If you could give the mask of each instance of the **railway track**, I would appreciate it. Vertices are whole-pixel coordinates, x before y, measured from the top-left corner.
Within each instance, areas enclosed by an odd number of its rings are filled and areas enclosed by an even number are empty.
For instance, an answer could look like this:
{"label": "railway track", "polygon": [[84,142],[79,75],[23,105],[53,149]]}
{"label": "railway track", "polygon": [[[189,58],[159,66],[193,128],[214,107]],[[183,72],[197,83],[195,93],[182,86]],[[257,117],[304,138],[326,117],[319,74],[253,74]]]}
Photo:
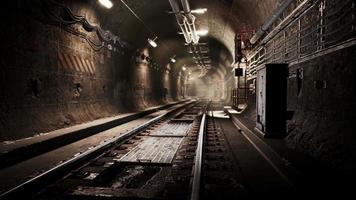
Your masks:
{"label": "railway track", "polygon": [[242,179],[241,171],[236,160],[231,152],[231,148],[218,121],[214,115],[214,111],[209,111],[207,119],[207,126],[205,134],[206,136],[204,142],[204,165],[202,166],[204,173],[202,184],[204,186],[202,189],[202,199],[240,199],[243,197],[247,197],[247,192]]}
{"label": "railway track", "polygon": [[[169,185],[169,182],[174,178],[170,173],[174,167],[176,153],[181,147],[186,145],[188,136],[196,130],[198,122],[207,105],[207,102],[199,102],[188,106],[183,109],[177,109],[167,114],[161,115],[117,137],[107,141],[84,152],[78,154],[71,159],[64,162],[1,194],[0,199],[17,199],[26,197],[28,199],[51,199],[86,198],[98,196],[111,196],[117,198],[169,198],[169,192],[162,194],[163,188],[166,184],[162,184],[162,180]],[[187,143],[188,147],[195,148],[195,143]],[[190,189],[186,192],[189,197]]]}
{"label": "railway track", "polygon": [[[238,129],[230,119],[221,119],[222,116],[215,116],[215,110],[221,110],[221,105],[207,101],[199,101],[182,108],[176,109],[166,114],[158,116],[123,134],[89,150],[79,154],[73,158],[1,194],[0,199],[21,199],[21,198],[42,200],[63,199],[186,199],[194,200],[203,199],[224,199],[247,198],[254,192],[260,192],[258,187],[265,187],[259,183],[255,184],[253,178],[249,177],[250,160],[246,156],[255,156],[259,153],[255,146],[245,139],[243,134],[239,134]],[[257,160],[257,164],[263,166],[265,170],[271,162],[260,156]],[[273,177],[277,175],[272,171],[263,178]],[[239,146],[230,142],[239,141]],[[270,179],[274,182],[279,177]],[[236,153],[236,147],[238,152],[245,153],[241,154]],[[272,166],[273,171],[277,166]],[[231,138],[237,136],[241,138]]]}
{"label": "railway track", "polygon": [[213,102],[210,107],[207,125],[204,161],[204,176],[202,177],[204,186],[202,194],[204,194],[203,199],[238,199],[263,198],[267,196],[284,198],[287,196],[296,196],[298,191],[297,187],[291,179],[295,175],[296,171],[285,162],[286,160],[281,157],[266,143],[251,131],[245,127],[241,128],[242,124],[237,123],[235,118],[225,114],[223,106],[218,102]]}

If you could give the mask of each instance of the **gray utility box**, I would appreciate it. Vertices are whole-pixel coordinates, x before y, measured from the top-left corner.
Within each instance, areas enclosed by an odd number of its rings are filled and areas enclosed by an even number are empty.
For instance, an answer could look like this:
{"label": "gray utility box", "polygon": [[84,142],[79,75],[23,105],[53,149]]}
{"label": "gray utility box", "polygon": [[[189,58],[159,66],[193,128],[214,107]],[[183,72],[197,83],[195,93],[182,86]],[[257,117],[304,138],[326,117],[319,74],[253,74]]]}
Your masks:
{"label": "gray utility box", "polygon": [[286,136],[286,121],[287,113],[286,109],[287,99],[287,84],[288,68],[288,64],[265,64],[264,66],[257,69],[257,77],[256,100],[257,115],[256,126],[256,130],[261,133],[266,137],[275,138],[282,137]]}

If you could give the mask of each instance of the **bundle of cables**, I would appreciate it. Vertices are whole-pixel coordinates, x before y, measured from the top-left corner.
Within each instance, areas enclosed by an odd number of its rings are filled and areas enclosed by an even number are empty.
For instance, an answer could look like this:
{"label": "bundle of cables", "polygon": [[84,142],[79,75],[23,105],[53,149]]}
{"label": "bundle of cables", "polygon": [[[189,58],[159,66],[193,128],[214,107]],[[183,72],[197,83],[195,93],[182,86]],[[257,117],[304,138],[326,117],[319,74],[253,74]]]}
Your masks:
{"label": "bundle of cables", "polygon": [[[105,47],[111,51],[114,47],[120,47],[121,49],[128,48],[128,44],[120,39],[120,38],[107,30],[103,30],[100,26],[92,24],[83,16],[80,16],[73,13],[70,8],[65,5],[54,0],[40,0],[43,13],[46,15],[46,19],[48,23],[60,27],[66,31],[72,34],[82,38],[86,40],[91,47],[96,51],[98,51]],[[77,30],[72,26],[75,24],[80,24],[86,32],[95,32],[97,37],[96,39],[90,37],[87,33]]]}

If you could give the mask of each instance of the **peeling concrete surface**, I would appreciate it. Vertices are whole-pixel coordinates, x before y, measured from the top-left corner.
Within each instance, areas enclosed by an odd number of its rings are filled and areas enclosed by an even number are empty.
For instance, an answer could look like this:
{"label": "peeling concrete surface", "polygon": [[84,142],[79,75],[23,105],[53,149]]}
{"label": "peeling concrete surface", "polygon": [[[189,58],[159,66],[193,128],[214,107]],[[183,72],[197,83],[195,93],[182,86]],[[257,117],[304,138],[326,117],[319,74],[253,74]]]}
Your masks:
{"label": "peeling concrete surface", "polygon": [[[291,92],[288,97],[289,103],[288,109],[294,110],[294,117],[289,122],[289,134],[287,141],[291,146],[303,151],[322,161],[330,164],[342,170],[351,171],[356,168],[355,164],[356,152],[356,138],[354,132],[354,125],[356,121],[355,108],[356,97],[355,92],[355,66],[354,68],[356,47],[352,47],[347,49],[342,50],[291,67],[291,71],[295,71],[298,69],[303,69],[303,79],[300,93],[295,92]],[[290,91],[297,91],[297,79],[290,80]],[[325,88],[317,88],[315,82],[320,80],[325,82]]]}

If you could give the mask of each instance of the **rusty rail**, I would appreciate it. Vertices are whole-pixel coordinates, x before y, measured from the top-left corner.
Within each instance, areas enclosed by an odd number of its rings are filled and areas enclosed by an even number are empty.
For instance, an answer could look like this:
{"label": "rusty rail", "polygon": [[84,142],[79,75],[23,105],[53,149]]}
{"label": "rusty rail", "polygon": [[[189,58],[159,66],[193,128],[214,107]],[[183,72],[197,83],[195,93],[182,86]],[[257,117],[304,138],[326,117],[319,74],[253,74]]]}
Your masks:
{"label": "rusty rail", "polygon": [[202,117],[201,123],[200,126],[198,138],[198,142],[196,152],[195,158],[193,171],[192,188],[190,199],[191,200],[197,200],[199,199],[200,191],[200,186],[202,170],[203,156],[203,146],[204,138],[206,123],[206,114],[204,113]]}

